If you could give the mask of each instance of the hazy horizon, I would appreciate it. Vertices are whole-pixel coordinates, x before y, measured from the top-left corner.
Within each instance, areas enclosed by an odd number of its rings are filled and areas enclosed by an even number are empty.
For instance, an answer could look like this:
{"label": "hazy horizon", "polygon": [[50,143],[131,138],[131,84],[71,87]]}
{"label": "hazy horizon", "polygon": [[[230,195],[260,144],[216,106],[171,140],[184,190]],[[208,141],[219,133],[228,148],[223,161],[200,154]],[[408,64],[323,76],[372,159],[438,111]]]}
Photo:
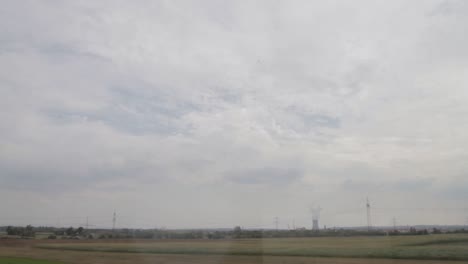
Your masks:
{"label": "hazy horizon", "polygon": [[84,225],[87,215],[92,226],[111,227],[114,209],[118,214],[117,227],[215,228],[220,227],[273,228],[276,216],[284,229],[287,224],[310,228],[310,206],[322,206],[320,226],[366,226],[366,196],[371,200],[373,226],[388,226],[395,217],[400,225],[465,225],[468,221],[468,29],[468,2],[452,0],[404,1],[110,1],[6,1],[0,7],[0,225]]}

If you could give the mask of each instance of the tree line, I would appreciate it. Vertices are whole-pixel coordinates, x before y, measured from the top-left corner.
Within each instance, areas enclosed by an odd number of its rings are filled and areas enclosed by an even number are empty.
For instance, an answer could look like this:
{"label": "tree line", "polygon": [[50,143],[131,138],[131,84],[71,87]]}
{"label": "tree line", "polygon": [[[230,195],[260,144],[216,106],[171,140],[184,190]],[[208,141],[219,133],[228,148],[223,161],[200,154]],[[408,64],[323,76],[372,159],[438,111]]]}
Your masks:
{"label": "tree line", "polygon": [[31,237],[33,237],[35,236],[35,232],[33,226],[29,225],[25,226],[27,227],[18,227],[8,226],[6,229],[7,234],[11,236]]}
{"label": "tree line", "polygon": [[0,228],[0,230],[6,231],[7,235],[25,237],[34,237],[37,232],[46,233],[50,233],[48,239],[63,238],[61,239],[72,238],[105,239],[238,239],[261,238],[277,238],[300,237],[339,237],[362,236],[384,236],[389,235],[393,236],[408,235],[423,235],[445,233],[468,233],[468,230],[463,229],[447,231],[435,228],[430,230],[424,229],[417,229],[412,227],[405,231],[395,230],[388,231],[375,229],[371,230],[363,230],[334,228],[318,230],[312,230],[303,228],[290,230],[258,230],[242,229],[239,225],[232,229],[218,230],[177,230],[155,229],[117,229],[113,230],[105,229],[92,229],[86,230],[82,227],[75,228],[71,227],[67,228],[39,227],[28,226],[24,227],[15,227],[11,226]]}

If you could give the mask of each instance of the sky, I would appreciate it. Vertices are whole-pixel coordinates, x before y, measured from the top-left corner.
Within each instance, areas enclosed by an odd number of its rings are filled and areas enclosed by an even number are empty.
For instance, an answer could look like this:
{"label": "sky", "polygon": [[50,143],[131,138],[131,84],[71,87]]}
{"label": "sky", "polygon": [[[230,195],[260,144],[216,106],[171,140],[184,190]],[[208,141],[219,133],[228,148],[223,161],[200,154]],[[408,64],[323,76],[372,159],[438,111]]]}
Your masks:
{"label": "sky", "polygon": [[468,224],[468,2],[460,0],[394,1],[260,1],[182,1],[116,1],[3,0],[0,8],[0,225],[26,225],[77,226],[86,223],[98,227],[111,227],[114,209],[117,215],[117,227],[172,228],[216,228],[220,227],[273,228],[277,216],[280,228],[311,226],[311,207],[321,206],[320,226],[366,226],[366,197],[371,201],[372,225],[393,225],[392,217],[401,225],[432,224]]}

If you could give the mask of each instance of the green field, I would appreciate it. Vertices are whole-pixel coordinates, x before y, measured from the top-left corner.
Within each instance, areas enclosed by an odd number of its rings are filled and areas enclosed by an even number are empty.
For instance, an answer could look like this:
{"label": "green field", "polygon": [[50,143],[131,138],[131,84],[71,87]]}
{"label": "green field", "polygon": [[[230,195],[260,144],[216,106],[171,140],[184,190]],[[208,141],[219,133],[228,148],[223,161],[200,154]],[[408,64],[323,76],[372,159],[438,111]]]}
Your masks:
{"label": "green field", "polygon": [[61,264],[61,262],[57,262],[45,260],[41,260],[22,258],[14,258],[0,257],[0,263],[3,264]]}
{"label": "green field", "polygon": [[263,239],[229,240],[168,240],[128,242],[91,242],[91,241],[61,244],[55,243],[35,245],[36,247],[44,249],[105,252],[167,254],[218,255],[274,256],[336,257],[345,258],[370,258],[440,260],[468,260],[468,235],[431,235],[425,236],[371,237],[348,237]]}

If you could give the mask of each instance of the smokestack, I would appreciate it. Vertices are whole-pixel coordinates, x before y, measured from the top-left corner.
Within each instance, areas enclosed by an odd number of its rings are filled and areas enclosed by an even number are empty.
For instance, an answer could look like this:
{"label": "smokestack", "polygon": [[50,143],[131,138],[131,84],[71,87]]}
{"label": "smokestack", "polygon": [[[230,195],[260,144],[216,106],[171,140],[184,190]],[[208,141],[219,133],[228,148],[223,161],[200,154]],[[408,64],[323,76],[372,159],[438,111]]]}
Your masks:
{"label": "smokestack", "polygon": [[312,230],[317,231],[319,230],[319,224],[318,219],[313,219],[313,223]]}
{"label": "smokestack", "polygon": [[312,215],[312,230],[317,231],[319,230],[319,225],[320,211],[323,209],[319,207],[312,207],[311,206],[310,211]]}

